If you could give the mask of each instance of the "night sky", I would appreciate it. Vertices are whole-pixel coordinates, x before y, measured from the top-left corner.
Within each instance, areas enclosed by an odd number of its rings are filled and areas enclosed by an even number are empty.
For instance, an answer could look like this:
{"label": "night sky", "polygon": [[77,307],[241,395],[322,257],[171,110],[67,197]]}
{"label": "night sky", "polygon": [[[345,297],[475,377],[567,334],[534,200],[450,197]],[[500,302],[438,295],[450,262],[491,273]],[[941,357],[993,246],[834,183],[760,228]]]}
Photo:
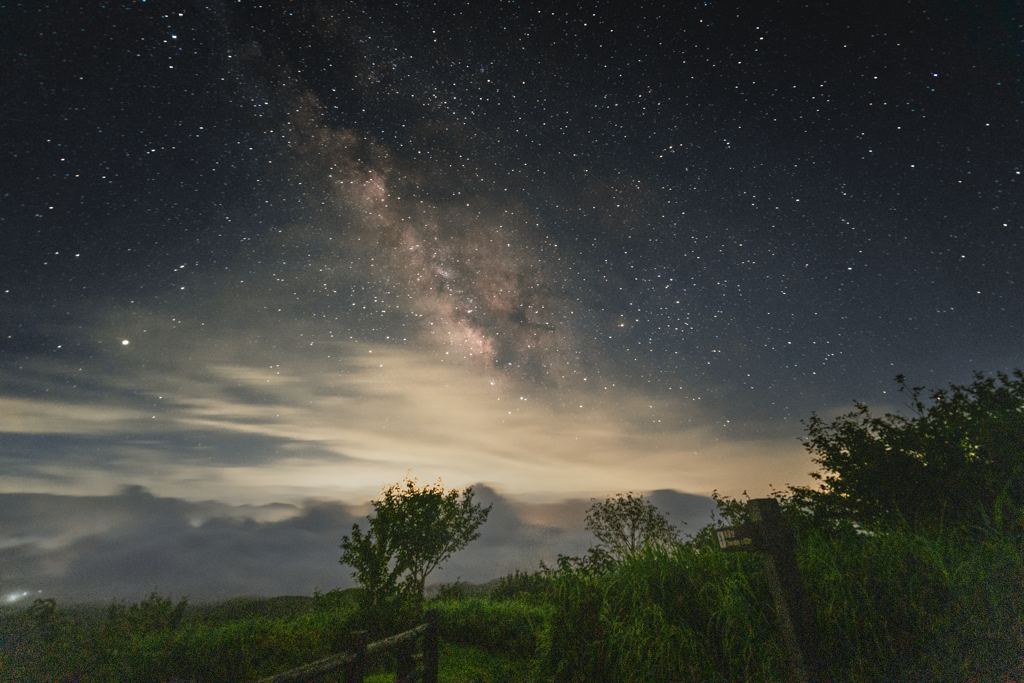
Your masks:
{"label": "night sky", "polygon": [[879,412],[907,410],[893,377],[933,388],[1024,365],[1024,11],[1017,1],[844,2],[562,3],[176,2],[70,3],[26,0],[0,8],[0,591],[78,600],[139,597],[153,591],[196,599],[245,594],[299,594],[353,584],[337,545],[382,487],[407,476],[476,490],[495,507],[483,537],[429,579],[483,581],[590,547],[582,519],[590,498],[645,491],[691,533],[709,520],[711,491],[758,496],[807,479],[814,466],[799,440],[809,415],[835,416],[863,401]]}

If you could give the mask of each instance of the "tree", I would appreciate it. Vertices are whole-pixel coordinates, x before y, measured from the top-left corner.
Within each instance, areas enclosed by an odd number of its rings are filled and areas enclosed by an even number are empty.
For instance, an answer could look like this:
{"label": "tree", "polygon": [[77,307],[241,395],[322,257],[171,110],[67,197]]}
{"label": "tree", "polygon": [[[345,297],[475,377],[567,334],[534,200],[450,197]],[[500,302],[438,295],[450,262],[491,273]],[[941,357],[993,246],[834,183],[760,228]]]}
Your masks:
{"label": "tree", "polygon": [[604,502],[594,502],[588,510],[585,520],[585,529],[591,531],[601,544],[595,557],[600,555],[602,550],[615,559],[622,559],[625,555],[633,553],[653,544],[660,545],[667,544],[677,540],[678,532],[667,520],[667,514],[660,513],[655,506],[641,495],[635,496],[630,492],[624,495],[620,493]]}
{"label": "tree", "polygon": [[795,502],[823,520],[847,519],[869,529],[904,522],[920,530],[940,531],[954,528],[1022,531],[1024,504],[1024,374],[1018,369],[1011,376],[1001,373],[988,378],[978,372],[972,384],[931,391],[929,404],[920,398],[925,387],[908,387],[902,374],[895,377],[902,393],[910,398],[911,415],[887,414],[882,417],[872,416],[867,406],[855,401],[856,410],[829,423],[812,413],[804,444],[823,471],[810,474],[821,483],[819,487],[789,487]]}
{"label": "tree", "polygon": [[368,593],[372,604],[377,605],[381,599],[402,594],[422,599],[426,577],[438,566],[479,536],[478,528],[486,520],[491,508],[473,504],[473,488],[446,491],[440,481],[420,487],[417,480],[408,478],[403,481],[385,488],[380,499],[372,502],[375,515],[368,517],[368,531],[364,534],[357,523],[353,525],[351,537],[343,536],[341,564],[354,568],[353,576]]}

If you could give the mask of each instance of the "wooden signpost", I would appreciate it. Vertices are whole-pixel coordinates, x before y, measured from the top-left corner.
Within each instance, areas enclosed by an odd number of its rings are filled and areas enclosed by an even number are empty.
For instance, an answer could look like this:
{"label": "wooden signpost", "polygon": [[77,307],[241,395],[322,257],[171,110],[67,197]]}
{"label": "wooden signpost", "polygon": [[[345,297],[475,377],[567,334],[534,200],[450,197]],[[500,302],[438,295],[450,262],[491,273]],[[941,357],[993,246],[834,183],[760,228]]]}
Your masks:
{"label": "wooden signpost", "polygon": [[788,679],[810,683],[821,680],[822,669],[816,629],[795,555],[795,537],[775,498],[749,500],[747,506],[750,522],[717,530],[720,548],[725,552],[750,551],[761,553],[766,561],[769,584],[775,601],[781,629],[790,657],[791,669]]}

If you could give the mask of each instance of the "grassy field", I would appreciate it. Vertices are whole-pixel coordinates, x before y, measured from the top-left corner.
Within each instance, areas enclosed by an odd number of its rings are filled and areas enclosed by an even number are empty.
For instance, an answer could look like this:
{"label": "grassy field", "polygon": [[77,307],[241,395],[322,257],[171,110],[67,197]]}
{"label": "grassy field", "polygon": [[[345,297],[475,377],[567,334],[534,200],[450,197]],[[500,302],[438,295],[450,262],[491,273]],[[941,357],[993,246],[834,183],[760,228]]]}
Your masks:
{"label": "grassy field", "polygon": [[[789,666],[763,561],[757,554],[718,552],[706,534],[687,544],[651,549],[601,570],[567,563],[559,569],[510,576],[485,591],[451,587],[425,603],[440,612],[442,682],[580,681],[696,681],[784,680]],[[822,646],[825,679],[834,681],[897,680],[1024,680],[1022,622],[1024,603],[1021,543],[1001,537],[928,538],[900,530],[868,537],[851,530],[798,530],[798,557]],[[154,595],[135,605],[65,606],[46,601],[0,613],[0,681],[187,681],[206,682],[253,681],[347,649],[354,630],[364,630],[371,640],[398,632],[411,623],[407,615],[365,609],[357,589],[314,596],[232,600],[214,606],[195,606]],[[385,661],[378,661],[368,681],[389,681]]]}

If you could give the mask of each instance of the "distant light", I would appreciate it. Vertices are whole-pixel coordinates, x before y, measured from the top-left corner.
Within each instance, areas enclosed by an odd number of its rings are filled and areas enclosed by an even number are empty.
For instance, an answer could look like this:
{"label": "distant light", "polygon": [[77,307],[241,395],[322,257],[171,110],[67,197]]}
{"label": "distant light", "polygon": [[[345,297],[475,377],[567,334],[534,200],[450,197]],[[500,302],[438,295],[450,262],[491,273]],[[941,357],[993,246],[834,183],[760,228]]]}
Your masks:
{"label": "distant light", "polygon": [[130,344],[129,340],[126,339],[121,342],[121,344],[126,346]]}

